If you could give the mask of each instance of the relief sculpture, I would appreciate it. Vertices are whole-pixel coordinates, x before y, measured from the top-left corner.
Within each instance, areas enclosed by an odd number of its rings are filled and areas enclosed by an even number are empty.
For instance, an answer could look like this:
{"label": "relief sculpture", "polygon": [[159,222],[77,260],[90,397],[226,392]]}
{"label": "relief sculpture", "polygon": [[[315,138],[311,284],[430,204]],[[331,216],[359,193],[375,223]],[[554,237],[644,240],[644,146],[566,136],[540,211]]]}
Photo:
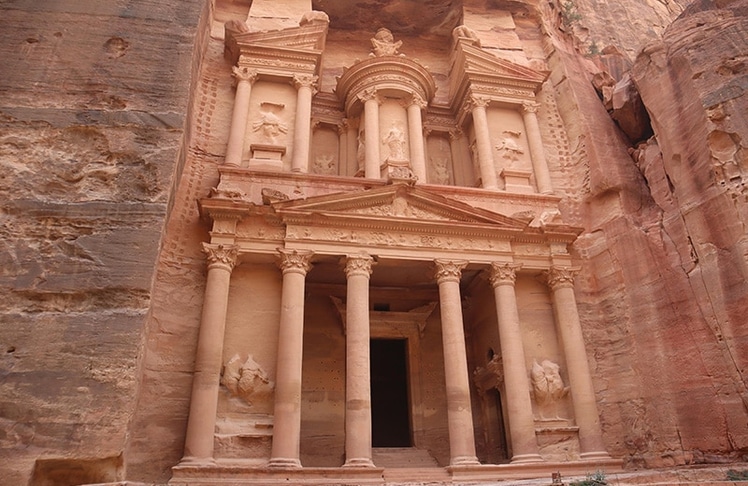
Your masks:
{"label": "relief sculpture", "polygon": [[[549,360],[543,360],[540,364],[534,360],[531,372],[531,380],[535,401],[538,406],[539,420],[558,420],[563,418],[559,416],[560,401],[569,394],[569,387],[565,386],[559,372],[560,368],[559,365]],[[545,415],[549,412],[555,416],[549,418]]]}
{"label": "relief sculpture", "polygon": [[258,363],[254,360],[252,355],[248,355],[247,359],[243,361],[239,354],[235,354],[225,365],[221,379],[221,384],[227,388],[231,395],[238,397],[245,401],[248,405],[252,406],[254,402],[265,402],[271,398],[273,393],[274,383],[270,381],[266,373]]}

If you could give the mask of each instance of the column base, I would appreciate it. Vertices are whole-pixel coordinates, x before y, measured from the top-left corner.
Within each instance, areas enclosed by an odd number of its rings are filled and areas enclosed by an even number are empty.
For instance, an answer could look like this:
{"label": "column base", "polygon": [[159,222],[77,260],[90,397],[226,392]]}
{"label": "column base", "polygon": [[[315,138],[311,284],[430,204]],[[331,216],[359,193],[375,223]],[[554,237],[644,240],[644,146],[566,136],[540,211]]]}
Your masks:
{"label": "column base", "polygon": [[476,456],[459,456],[457,457],[451,458],[450,462],[450,466],[470,466],[481,465]]}
{"label": "column base", "polygon": [[184,456],[181,460],[178,465],[181,466],[214,466],[217,464],[213,457],[202,457],[188,456]]}
{"label": "column base", "polygon": [[544,462],[544,460],[539,454],[534,453],[530,454],[524,454],[516,455],[512,457],[510,463],[513,464],[531,463]]}
{"label": "column base", "polygon": [[596,451],[592,452],[585,452],[580,454],[580,459],[584,461],[589,461],[608,460],[612,459],[610,455],[605,451]]}
{"label": "column base", "polygon": [[373,462],[370,458],[354,458],[352,459],[347,459],[345,463],[342,467],[347,468],[374,468],[375,466]]}
{"label": "column base", "polygon": [[297,469],[302,467],[299,459],[293,458],[271,458],[267,465],[268,468],[275,468],[282,469],[280,468],[289,469]]}

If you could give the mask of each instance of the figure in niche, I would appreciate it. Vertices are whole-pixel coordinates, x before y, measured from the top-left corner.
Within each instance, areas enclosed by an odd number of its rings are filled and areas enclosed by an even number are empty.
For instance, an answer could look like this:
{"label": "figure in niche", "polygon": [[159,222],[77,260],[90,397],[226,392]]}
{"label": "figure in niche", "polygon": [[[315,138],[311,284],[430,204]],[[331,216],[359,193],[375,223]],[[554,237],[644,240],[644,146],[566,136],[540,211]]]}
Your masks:
{"label": "figure in niche", "polygon": [[502,132],[506,135],[495,147],[498,151],[503,152],[503,157],[509,160],[511,164],[518,161],[520,157],[524,154],[524,150],[519,146],[518,142],[521,132],[510,130],[506,130]]}
{"label": "figure in niche", "polygon": [[314,165],[314,173],[321,174],[335,174],[335,163],[334,156],[330,154],[320,154],[315,158]]}
{"label": "figure in niche", "polygon": [[394,123],[384,140],[389,149],[389,160],[403,161],[408,160],[405,147],[405,140],[403,131],[396,125]]}
{"label": "figure in niche", "polygon": [[366,149],[365,140],[365,131],[361,130],[358,134],[357,141],[358,142],[356,158],[357,158],[357,165],[358,171],[356,176],[363,175],[365,168]]}
{"label": "figure in niche", "polygon": [[372,46],[372,50],[371,57],[390,56],[399,55],[398,51],[402,44],[402,41],[395,42],[392,34],[390,30],[385,28],[380,28],[371,40]]}
{"label": "figure in niche", "polygon": [[[559,372],[560,368],[559,365],[549,360],[543,360],[540,365],[534,359],[531,374],[531,378],[535,400],[538,406],[539,420],[563,420],[559,415],[560,400],[568,395],[569,387],[565,387]],[[555,416],[551,418],[547,418],[544,413],[550,409]]]}
{"label": "figure in niche", "polygon": [[252,355],[248,355],[247,359],[242,363],[239,354],[235,354],[225,365],[221,379],[221,384],[225,386],[233,396],[236,396],[244,400],[248,405],[252,406],[255,401],[259,403],[267,401],[272,395],[274,386],[261,366],[253,359]]}
{"label": "figure in niche", "polygon": [[283,104],[267,102],[260,103],[260,119],[254,122],[253,129],[256,132],[260,132],[267,141],[273,144],[277,144],[277,137],[288,132],[288,126],[282,121],[278,115],[284,108]]}
{"label": "figure in niche", "polygon": [[444,185],[449,184],[449,174],[447,166],[448,161],[448,157],[431,157],[430,159],[433,172],[433,182],[437,184]]}

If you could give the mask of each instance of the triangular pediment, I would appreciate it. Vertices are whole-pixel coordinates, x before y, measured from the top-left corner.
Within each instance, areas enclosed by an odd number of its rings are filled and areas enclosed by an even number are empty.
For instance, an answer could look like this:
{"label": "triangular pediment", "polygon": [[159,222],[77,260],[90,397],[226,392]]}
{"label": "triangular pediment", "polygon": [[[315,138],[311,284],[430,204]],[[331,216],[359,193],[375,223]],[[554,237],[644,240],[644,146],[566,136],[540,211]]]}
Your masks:
{"label": "triangular pediment", "polygon": [[294,27],[272,31],[263,31],[253,32],[242,28],[241,24],[231,23],[226,24],[225,45],[227,57],[235,63],[240,55],[252,52],[256,53],[269,50],[315,54],[320,54],[324,49],[328,27],[328,23],[323,21],[312,21],[298,27]]}
{"label": "triangular pediment", "polygon": [[545,80],[546,74],[495,56],[479,47],[465,43],[459,43],[456,47],[456,62],[468,75],[474,74],[507,78],[516,81],[539,85]]}
{"label": "triangular pediment", "polygon": [[383,187],[350,193],[340,193],[299,200],[283,201],[272,204],[275,210],[281,216],[305,216],[318,220],[320,216],[332,217],[336,219],[345,218],[354,221],[372,220],[435,224],[479,226],[518,231],[524,230],[527,226],[526,222],[451,199],[422,188],[405,184],[396,184]]}

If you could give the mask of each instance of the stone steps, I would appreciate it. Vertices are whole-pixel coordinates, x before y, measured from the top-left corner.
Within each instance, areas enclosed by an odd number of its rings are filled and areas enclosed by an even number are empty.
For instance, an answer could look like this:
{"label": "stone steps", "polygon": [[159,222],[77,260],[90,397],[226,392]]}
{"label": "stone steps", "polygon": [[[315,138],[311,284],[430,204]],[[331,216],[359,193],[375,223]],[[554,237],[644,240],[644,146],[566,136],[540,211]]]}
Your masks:
{"label": "stone steps", "polygon": [[430,455],[428,451],[409,447],[401,448],[397,446],[392,448],[376,448],[372,449],[372,460],[377,467],[390,468],[440,468],[435,459]]}

